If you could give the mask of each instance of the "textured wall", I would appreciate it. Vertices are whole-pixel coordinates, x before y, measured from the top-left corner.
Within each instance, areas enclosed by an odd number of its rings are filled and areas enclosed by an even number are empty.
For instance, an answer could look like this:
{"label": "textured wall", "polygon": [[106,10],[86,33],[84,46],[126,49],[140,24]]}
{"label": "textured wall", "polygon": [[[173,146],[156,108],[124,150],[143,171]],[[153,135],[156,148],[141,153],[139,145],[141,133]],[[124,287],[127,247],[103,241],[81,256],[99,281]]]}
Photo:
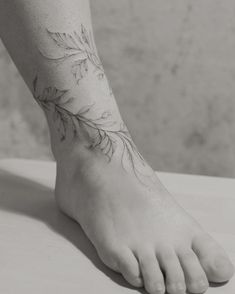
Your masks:
{"label": "textured wall", "polygon": [[[224,1],[218,0],[183,0],[179,1],[157,0],[92,0],[92,8],[96,39],[100,53],[123,115],[137,144],[147,159],[155,169],[168,171],[226,176],[234,176],[235,172],[235,19],[235,2],[231,0]],[[0,48],[0,157],[11,156],[45,158],[50,157],[46,124],[41,111],[34,101],[2,46]]]}

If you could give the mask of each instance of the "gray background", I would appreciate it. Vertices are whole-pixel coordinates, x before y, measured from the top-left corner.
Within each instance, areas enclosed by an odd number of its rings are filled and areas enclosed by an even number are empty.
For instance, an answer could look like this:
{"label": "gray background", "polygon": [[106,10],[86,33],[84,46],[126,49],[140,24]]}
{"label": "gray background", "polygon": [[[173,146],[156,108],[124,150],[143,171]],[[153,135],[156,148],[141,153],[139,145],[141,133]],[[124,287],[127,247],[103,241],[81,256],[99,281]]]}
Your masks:
{"label": "gray background", "polygon": [[[146,158],[156,170],[224,176],[234,176],[235,172],[235,18],[235,2],[231,0],[190,0],[185,1],[155,0],[93,0],[91,4],[97,45],[106,70],[122,113],[135,141]],[[3,46],[0,43],[0,158],[15,157],[46,159],[51,158],[46,124],[44,116],[29,92]]]}

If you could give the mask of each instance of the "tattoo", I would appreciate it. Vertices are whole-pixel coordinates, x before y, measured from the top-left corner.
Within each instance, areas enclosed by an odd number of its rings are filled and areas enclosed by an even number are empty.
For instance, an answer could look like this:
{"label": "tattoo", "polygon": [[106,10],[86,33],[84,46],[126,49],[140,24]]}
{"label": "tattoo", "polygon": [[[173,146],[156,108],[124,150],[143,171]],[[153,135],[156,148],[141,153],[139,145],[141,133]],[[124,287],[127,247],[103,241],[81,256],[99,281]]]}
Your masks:
{"label": "tattoo", "polygon": [[127,170],[126,162],[128,162],[131,169],[139,180],[143,183],[142,179],[144,175],[139,168],[145,166],[146,164],[143,158],[137,149],[124,123],[118,123],[112,120],[111,112],[105,110],[99,117],[93,118],[91,115],[91,111],[95,104],[88,105],[83,107],[78,111],[74,113],[68,109],[69,104],[71,104],[75,98],[69,96],[69,90],[60,90],[55,87],[50,87],[44,88],[42,92],[38,93],[38,77],[36,76],[33,82],[33,94],[35,99],[41,107],[46,112],[51,115],[60,136],[60,140],[62,141],[66,140],[66,136],[70,126],[72,126],[73,134],[73,138],[79,138],[79,136],[87,137],[90,143],[89,148],[92,149],[98,149],[111,161],[117,147],[117,141],[119,140],[122,146],[121,161],[122,167]]}
{"label": "tattoo", "polygon": [[71,60],[71,72],[75,79],[78,85],[80,80],[84,78],[88,73],[89,65],[92,65],[95,73],[97,74],[98,79],[102,80],[105,76],[103,67],[99,58],[96,52],[94,42],[91,31],[88,31],[82,24],[79,32],[75,31],[71,33],[66,33],[52,32],[48,30],[46,31],[50,37],[59,48],[63,50],[63,55],[58,57],[49,57],[42,54],[45,58],[51,61],[59,63],[69,60]]}

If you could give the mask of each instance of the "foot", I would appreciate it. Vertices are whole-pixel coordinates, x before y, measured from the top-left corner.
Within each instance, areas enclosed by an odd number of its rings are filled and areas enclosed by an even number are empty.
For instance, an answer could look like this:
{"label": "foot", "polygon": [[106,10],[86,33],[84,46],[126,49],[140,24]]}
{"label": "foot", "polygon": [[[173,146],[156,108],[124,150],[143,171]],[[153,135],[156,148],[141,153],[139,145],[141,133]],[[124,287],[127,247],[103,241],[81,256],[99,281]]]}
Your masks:
{"label": "foot", "polygon": [[120,272],[129,283],[136,287],[145,287],[149,294],[163,293],[178,294],[185,293],[186,289],[192,293],[203,293],[208,287],[209,282],[223,282],[229,280],[234,273],[234,269],[225,252],[201,227],[194,219],[187,214],[183,208],[179,206],[155,176],[154,183],[151,187],[144,185],[133,173],[125,171],[115,159],[107,163],[103,156],[84,148],[81,152],[57,161],[56,199],[62,211],[74,219],[79,223],[94,246],[103,262],[114,271]]}

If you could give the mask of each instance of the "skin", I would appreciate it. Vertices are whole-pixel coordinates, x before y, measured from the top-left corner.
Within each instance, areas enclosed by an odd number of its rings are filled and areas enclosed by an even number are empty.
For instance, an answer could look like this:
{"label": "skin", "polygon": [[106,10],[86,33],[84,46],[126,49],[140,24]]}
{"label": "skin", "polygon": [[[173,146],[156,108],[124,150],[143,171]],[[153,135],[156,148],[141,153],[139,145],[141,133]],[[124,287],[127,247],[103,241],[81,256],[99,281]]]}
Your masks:
{"label": "skin", "polygon": [[92,31],[89,3],[85,0],[50,1],[22,0],[0,0],[0,32],[2,40],[37,102],[44,112],[48,123],[51,139],[51,146],[57,165],[57,174],[55,192],[55,197],[60,209],[80,224],[104,263],[113,270],[121,273],[130,284],[136,287],[144,286],[149,294],[161,293],[180,294],[187,290],[192,293],[202,293],[208,288],[209,282],[223,282],[229,280],[234,272],[234,268],[224,251],[182,207],[181,208],[161,183],[149,165],[138,151],[122,119],[97,52]]}

